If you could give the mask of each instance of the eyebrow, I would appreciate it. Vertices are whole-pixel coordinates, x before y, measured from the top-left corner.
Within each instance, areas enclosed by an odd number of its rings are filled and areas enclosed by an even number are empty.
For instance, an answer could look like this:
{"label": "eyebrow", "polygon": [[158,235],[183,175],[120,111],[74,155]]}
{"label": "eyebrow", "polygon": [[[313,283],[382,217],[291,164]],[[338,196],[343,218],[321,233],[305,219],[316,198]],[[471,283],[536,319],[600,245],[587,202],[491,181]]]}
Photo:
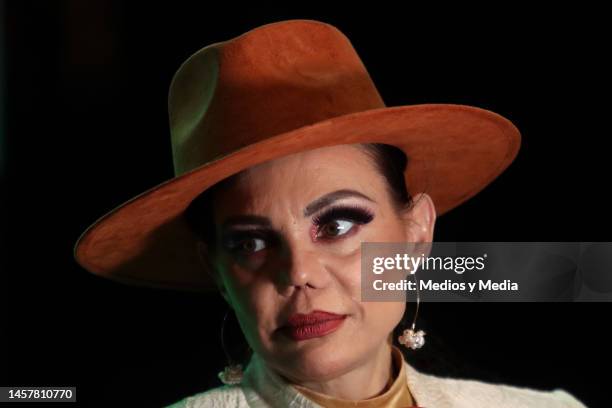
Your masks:
{"label": "eyebrow", "polygon": [[359,192],[355,190],[346,189],[342,189],[327,194],[317,199],[311,203],[305,208],[304,213],[304,217],[307,217],[327,206],[338,200],[349,197],[357,197],[365,199],[371,202],[375,202],[374,200],[364,194]]}
{"label": "eyebrow", "polygon": [[[306,206],[303,212],[304,217],[308,217],[326,207],[339,200],[350,197],[358,197],[369,201],[375,203],[375,201],[366,195],[358,191],[349,189],[341,189],[324,195]],[[270,229],[272,228],[270,220],[265,217],[254,215],[238,215],[229,217],[222,223],[222,228],[226,229],[236,225],[255,225]]]}

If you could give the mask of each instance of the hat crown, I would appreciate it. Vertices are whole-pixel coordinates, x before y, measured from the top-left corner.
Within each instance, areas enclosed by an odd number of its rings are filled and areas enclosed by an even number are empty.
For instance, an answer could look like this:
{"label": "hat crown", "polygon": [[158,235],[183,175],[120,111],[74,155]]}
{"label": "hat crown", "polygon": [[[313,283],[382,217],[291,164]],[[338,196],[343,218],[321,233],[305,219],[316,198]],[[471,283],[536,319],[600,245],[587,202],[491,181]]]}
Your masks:
{"label": "hat crown", "polygon": [[289,20],[261,26],[233,39],[208,46],[196,52],[183,63],[174,76],[170,88],[168,104],[175,174],[180,175],[241,148],[279,134],[345,114],[384,107],[384,103],[360,58],[347,37],[332,25],[312,20]]}

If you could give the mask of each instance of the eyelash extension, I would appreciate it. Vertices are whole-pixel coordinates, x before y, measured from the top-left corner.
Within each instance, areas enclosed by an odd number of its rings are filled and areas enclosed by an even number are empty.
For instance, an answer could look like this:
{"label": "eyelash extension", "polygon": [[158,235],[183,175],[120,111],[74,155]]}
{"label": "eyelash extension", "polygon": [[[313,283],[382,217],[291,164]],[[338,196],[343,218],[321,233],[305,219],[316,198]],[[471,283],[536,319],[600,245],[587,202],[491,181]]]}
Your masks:
{"label": "eyelash extension", "polygon": [[313,223],[318,227],[319,227],[337,219],[343,219],[352,221],[358,224],[365,224],[370,222],[374,217],[373,213],[369,210],[360,206],[354,205],[344,205],[333,207],[320,214],[313,217]]}

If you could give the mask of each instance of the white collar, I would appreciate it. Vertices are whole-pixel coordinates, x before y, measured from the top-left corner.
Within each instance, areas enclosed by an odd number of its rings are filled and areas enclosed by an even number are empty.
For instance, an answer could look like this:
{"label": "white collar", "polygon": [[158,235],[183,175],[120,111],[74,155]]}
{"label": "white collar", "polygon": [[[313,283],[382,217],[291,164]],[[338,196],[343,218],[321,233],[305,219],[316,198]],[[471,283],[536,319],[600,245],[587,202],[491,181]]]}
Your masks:
{"label": "white collar", "polygon": [[[274,371],[269,368],[265,362],[257,353],[253,353],[250,361],[245,371],[242,383],[242,388],[249,405],[254,408],[286,407],[295,408],[320,408],[321,406],[312,401],[299,392]],[[409,389],[419,407],[424,407],[451,408],[454,400],[442,384],[443,379],[438,377],[419,372],[403,360]]]}

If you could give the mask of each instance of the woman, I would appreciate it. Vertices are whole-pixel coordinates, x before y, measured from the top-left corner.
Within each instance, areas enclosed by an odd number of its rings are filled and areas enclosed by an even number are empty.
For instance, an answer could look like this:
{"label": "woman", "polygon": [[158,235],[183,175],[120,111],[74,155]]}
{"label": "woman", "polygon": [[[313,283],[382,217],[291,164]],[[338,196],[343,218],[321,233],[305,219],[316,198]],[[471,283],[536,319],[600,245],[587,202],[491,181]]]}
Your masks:
{"label": "woman", "polygon": [[178,70],[170,87],[169,108],[176,177],[126,202],[96,222],[82,236],[74,249],[77,261],[91,272],[127,283],[198,290],[218,290],[235,314],[253,354],[244,373],[239,366],[228,367],[220,377],[225,385],[181,400],[173,406],[298,407],[585,407],[564,390],[542,391],[467,380],[437,377],[417,371],[408,363],[399,347],[419,348],[424,340],[422,332],[409,331],[398,340],[392,334],[408,307],[405,302],[360,302],[361,242],[432,242],[436,216],[447,212],[480,191],[509,165],[518,152],[520,132],[505,118],[483,109],[454,105],[421,105],[386,107],[349,40],[333,26],[311,20],[290,20],[259,27],[229,41],[214,44],[195,53]]}

